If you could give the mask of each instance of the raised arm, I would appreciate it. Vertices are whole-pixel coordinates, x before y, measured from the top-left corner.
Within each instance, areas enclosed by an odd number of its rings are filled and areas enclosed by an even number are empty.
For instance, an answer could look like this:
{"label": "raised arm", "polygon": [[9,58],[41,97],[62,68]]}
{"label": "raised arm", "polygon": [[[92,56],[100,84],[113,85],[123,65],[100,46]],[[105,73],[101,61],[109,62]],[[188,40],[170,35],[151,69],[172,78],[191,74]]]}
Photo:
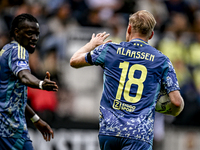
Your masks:
{"label": "raised arm", "polygon": [[98,33],[95,37],[95,34],[93,34],[91,40],[87,44],[82,47],[76,52],[74,54],[71,58],[70,61],[70,65],[75,68],[81,68],[79,67],[89,66],[90,64],[86,62],[85,57],[86,53],[91,51],[97,47],[98,46],[112,41],[110,40],[109,40],[105,42],[103,41],[110,35],[105,33],[107,32],[102,32],[104,33]]}

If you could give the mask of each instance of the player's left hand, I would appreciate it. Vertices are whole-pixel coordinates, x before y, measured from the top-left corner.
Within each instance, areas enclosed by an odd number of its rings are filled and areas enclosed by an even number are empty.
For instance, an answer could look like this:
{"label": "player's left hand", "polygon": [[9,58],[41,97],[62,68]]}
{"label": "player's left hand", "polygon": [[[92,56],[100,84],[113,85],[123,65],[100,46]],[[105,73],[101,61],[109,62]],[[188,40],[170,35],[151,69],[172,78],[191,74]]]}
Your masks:
{"label": "player's left hand", "polygon": [[38,119],[40,120],[34,123],[34,124],[37,129],[42,133],[43,137],[46,141],[50,141],[52,137],[53,140],[54,136],[54,133],[50,126],[44,121],[42,119]]}

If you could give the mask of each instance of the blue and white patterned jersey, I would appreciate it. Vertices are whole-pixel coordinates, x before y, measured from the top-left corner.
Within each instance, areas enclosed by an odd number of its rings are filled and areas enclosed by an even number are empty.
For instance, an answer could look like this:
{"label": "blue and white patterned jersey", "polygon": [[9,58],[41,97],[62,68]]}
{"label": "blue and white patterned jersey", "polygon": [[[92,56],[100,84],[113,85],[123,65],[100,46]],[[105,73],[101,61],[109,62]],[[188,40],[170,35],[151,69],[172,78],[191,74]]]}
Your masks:
{"label": "blue and white patterned jersey", "polygon": [[144,141],[148,143],[152,144],[153,138],[155,107],[157,101],[161,95],[162,88],[167,93],[176,90],[180,90],[177,80],[175,71],[168,57],[164,55],[156,49],[152,47],[146,42],[140,39],[134,39],[129,42],[121,42],[120,44],[110,43],[105,44],[98,47],[91,52],[87,54],[85,58],[88,63],[95,65],[100,65],[104,70],[104,83],[102,96],[100,104],[100,126],[99,135],[106,135],[130,138]]}
{"label": "blue and white patterned jersey", "polygon": [[21,83],[17,76],[20,71],[26,69],[30,70],[29,65],[29,55],[27,50],[23,47],[19,45],[16,41],[12,41],[12,42],[4,46],[0,53],[0,107],[0,137],[14,137],[18,138],[23,136],[27,136],[27,129],[25,117],[25,109],[27,102],[27,87]]}

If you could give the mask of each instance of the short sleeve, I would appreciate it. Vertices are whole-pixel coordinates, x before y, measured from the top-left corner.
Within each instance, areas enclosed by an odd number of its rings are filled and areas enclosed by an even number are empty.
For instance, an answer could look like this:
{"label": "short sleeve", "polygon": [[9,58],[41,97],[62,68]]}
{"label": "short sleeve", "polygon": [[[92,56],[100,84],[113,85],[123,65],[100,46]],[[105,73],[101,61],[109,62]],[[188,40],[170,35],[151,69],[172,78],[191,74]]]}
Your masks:
{"label": "short sleeve", "polygon": [[23,48],[23,47],[19,45],[14,48],[12,50],[9,56],[9,66],[12,71],[15,75],[16,77],[20,71],[26,69],[30,70],[29,63],[29,55],[25,48]]}
{"label": "short sleeve", "polygon": [[106,44],[102,44],[104,45],[101,45],[97,47],[92,51],[87,53],[85,57],[86,62],[90,63],[92,65],[100,65],[102,66],[104,64],[106,53],[108,49],[108,45]]}
{"label": "short sleeve", "polygon": [[175,69],[174,68],[170,60],[169,59],[168,57],[164,65],[164,69],[162,81],[162,85],[161,86],[167,93],[168,94],[172,91],[179,90],[180,90],[180,89],[176,75]]}

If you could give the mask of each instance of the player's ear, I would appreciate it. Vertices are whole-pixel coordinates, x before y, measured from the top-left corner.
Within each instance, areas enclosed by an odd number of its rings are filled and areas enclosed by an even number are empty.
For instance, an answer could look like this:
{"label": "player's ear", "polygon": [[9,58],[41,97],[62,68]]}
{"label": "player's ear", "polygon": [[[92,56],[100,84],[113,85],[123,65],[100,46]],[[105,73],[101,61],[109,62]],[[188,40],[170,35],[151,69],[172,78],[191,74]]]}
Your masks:
{"label": "player's ear", "polygon": [[14,31],[15,36],[18,37],[19,35],[18,36],[19,32],[19,29],[17,28],[15,28]]}
{"label": "player's ear", "polygon": [[154,33],[154,31],[152,31],[151,36],[150,35],[149,40],[153,37]]}
{"label": "player's ear", "polygon": [[131,32],[131,24],[129,24],[127,30],[128,34],[132,33]]}

